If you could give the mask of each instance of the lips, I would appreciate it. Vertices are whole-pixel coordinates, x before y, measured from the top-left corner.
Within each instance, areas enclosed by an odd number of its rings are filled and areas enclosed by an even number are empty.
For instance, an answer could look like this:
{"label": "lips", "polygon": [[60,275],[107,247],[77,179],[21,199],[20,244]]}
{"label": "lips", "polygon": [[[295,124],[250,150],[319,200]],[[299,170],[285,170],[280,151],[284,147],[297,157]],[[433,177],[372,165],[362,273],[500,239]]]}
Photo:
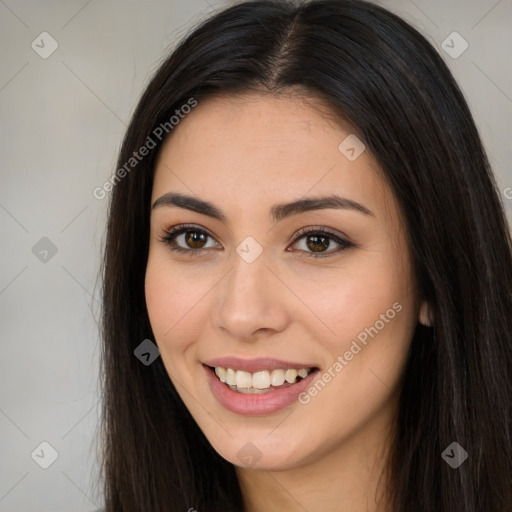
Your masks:
{"label": "lips", "polygon": [[252,373],[266,370],[283,369],[294,369],[298,370],[304,368],[310,369],[319,367],[317,363],[297,362],[284,360],[280,360],[272,358],[245,359],[232,356],[229,356],[220,358],[212,359],[203,362],[204,365],[214,368],[216,367],[231,368],[235,370],[240,370]]}
{"label": "lips", "polygon": [[[319,374],[318,366],[308,364],[272,359],[264,359],[246,360],[230,357],[209,360],[202,365],[205,371],[210,390],[217,402],[226,409],[234,413],[247,416],[271,414],[295,403],[295,407],[300,406],[298,396],[309,387]],[[295,383],[285,385],[262,394],[246,394],[234,390],[227,384],[222,382],[215,373],[214,368],[222,365],[229,365],[243,372],[248,371],[252,373],[266,370],[282,368],[313,368],[306,377]]]}

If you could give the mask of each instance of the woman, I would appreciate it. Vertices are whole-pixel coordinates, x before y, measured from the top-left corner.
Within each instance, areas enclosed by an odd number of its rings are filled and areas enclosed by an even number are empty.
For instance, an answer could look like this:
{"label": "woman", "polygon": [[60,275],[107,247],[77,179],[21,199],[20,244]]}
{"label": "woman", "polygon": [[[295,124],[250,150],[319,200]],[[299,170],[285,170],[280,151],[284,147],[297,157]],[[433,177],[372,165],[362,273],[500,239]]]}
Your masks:
{"label": "woman", "polygon": [[321,0],[296,5],[286,2],[248,2],[225,9],[197,27],[161,65],[139,102],[121,148],[109,215],[104,268],[103,436],[106,510],[289,511],[512,511],[512,451],[510,434],[512,394],[512,243],[492,172],[465,100],[440,56],[416,30],[383,8],[358,0]]}

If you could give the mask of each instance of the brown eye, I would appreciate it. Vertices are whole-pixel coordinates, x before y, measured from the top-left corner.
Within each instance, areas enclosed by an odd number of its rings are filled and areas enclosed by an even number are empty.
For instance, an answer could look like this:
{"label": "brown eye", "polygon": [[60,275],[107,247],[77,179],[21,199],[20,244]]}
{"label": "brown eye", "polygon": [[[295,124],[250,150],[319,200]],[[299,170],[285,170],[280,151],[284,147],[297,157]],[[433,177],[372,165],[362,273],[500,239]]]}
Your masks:
{"label": "brown eye", "polygon": [[[337,254],[346,249],[356,245],[338,235],[322,228],[310,229],[305,228],[300,231],[295,239],[294,244],[298,242],[303,242],[303,248],[299,249],[307,257],[326,257]],[[328,250],[333,244],[338,246],[338,248],[333,250]]]}
{"label": "brown eye", "polygon": [[206,242],[207,235],[202,232],[196,231],[187,231],[184,235],[184,240],[187,245],[192,248],[197,249],[201,249]]}
{"label": "brown eye", "polygon": [[209,238],[213,240],[213,238],[208,232],[193,225],[181,225],[165,231],[165,235],[159,239],[169,245],[172,250],[178,252],[187,253],[190,255],[196,255],[201,253],[201,251],[216,247],[216,245],[211,246],[207,246],[208,240]]}
{"label": "brown eye", "polygon": [[306,245],[314,252],[323,252],[328,249],[331,240],[327,237],[323,236],[311,235],[306,236]]}

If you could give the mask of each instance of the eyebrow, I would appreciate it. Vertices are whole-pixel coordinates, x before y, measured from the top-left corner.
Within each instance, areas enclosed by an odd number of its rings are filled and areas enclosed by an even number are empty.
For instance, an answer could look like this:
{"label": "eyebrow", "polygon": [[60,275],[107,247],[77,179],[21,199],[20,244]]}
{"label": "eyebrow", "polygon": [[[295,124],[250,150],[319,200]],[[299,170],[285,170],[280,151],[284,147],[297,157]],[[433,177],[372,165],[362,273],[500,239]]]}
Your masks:
{"label": "eyebrow", "polygon": [[[336,209],[351,210],[375,217],[374,213],[361,204],[353,200],[336,195],[305,198],[292,202],[273,205],[270,212],[271,219],[274,223],[291,216],[315,210],[326,209]],[[221,210],[211,203],[195,197],[179,193],[169,192],[156,199],[151,209],[155,209],[161,207],[177,207],[190,210],[213,218],[224,222],[228,219]]]}

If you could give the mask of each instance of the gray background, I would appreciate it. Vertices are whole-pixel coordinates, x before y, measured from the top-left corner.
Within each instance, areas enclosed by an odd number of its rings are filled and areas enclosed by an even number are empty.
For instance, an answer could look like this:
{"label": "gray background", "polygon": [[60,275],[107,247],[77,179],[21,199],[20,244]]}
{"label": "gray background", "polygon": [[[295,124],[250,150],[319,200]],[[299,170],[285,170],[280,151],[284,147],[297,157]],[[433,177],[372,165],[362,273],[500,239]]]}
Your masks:
{"label": "gray background", "polygon": [[[98,275],[108,199],[96,200],[91,193],[111,176],[124,131],[138,99],[149,78],[169,49],[197,22],[227,3],[202,0],[172,1],[34,1],[0,0],[0,173],[0,227],[1,231],[0,314],[2,356],[0,362],[0,512],[90,511],[103,506],[102,497],[92,484],[98,472],[96,432],[100,409],[98,375],[99,341],[97,323],[99,316],[99,288]],[[453,72],[469,102],[495,171],[508,217],[512,221],[511,121],[512,117],[512,0],[431,1],[423,0],[386,0],[378,2],[413,24],[438,48]],[[444,50],[442,42],[456,30],[470,46],[455,59]],[[44,60],[31,46],[33,41],[47,52],[51,41],[38,36],[47,31],[58,44],[57,50]],[[51,453],[41,442],[48,442],[59,455],[46,470],[38,464],[51,461]],[[452,53],[461,49],[460,40],[447,38]]]}

